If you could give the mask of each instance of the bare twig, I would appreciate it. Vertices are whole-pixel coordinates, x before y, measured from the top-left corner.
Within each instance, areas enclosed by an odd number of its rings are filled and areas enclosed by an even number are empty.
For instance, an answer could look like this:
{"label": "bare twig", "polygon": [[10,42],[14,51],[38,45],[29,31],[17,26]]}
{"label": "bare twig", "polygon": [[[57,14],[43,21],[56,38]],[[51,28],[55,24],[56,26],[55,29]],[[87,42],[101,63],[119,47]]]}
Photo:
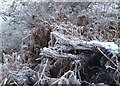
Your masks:
{"label": "bare twig", "polygon": [[48,60],[47,58],[46,63],[41,74],[40,78],[42,78],[44,74],[44,73],[47,66]]}
{"label": "bare twig", "polygon": [[[46,49],[40,54],[43,56],[48,57],[52,58],[50,57],[60,58],[71,59],[76,60],[80,60],[81,58],[85,58],[85,56],[78,55],[66,54],[67,53],[60,54],[57,52],[53,50],[49,49],[48,50]],[[38,58],[37,57],[37,59],[38,59]]]}
{"label": "bare twig", "polygon": [[62,79],[64,79],[67,74],[71,73],[74,77],[76,80],[76,76],[75,76],[73,71],[70,70],[67,72],[62,76],[60,76],[62,77],[58,79],[54,82],[51,84],[53,85],[60,81]]}
{"label": "bare twig", "polygon": [[100,48],[97,48],[100,52],[101,53],[112,63],[115,67],[118,67],[111,59],[100,50]]}
{"label": "bare twig", "polygon": [[44,67],[40,77],[39,76],[39,80],[34,84],[34,86],[40,82],[41,81],[45,71],[45,70],[47,66],[48,60],[47,58],[46,63]]}

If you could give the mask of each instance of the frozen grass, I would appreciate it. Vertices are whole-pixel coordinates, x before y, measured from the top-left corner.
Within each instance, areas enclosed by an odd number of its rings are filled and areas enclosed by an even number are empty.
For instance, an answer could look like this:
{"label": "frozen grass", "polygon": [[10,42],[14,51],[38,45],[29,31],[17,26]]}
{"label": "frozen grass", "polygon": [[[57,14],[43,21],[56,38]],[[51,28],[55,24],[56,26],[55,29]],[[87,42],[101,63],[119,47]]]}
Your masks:
{"label": "frozen grass", "polygon": [[[120,70],[119,67],[120,64],[118,59],[119,57],[119,53],[118,49],[119,43],[116,42],[120,39],[118,25],[118,17],[117,19],[118,14],[117,3],[57,3],[53,2],[49,3],[27,2],[20,2],[19,0],[15,3],[14,0],[7,3],[9,4],[8,8],[1,9],[2,13],[1,17],[3,20],[1,21],[2,25],[2,29],[3,55],[4,61],[3,70],[0,74],[3,73],[2,81],[1,85],[6,84],[24,85],[47,84],[82,84],[91,85],[93,79],[94,83],[114,85],[119,83]],[[91,41],[95,39],[97,41]],[[91,43],[93,45],[87,45]],[[115,51],[116,53],[112,53]],[[102,83],[98,83],[101,81]]]}

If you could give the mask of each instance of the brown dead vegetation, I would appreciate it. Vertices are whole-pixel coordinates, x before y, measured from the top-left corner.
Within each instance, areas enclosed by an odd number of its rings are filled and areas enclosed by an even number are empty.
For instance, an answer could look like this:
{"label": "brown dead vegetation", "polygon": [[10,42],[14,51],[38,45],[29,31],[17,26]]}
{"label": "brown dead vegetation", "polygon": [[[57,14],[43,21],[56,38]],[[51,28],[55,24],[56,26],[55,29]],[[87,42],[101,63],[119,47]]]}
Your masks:
{"label": "brown dead vegetation", "polygon": [[[61,17],[62,14],[61,11],[57,13],[60,14],[56,17],[58,18],[51,19],[48,21],[49,23],[44,24],[44,22],[41,23],[32,29],[31,33],[22,39],[22,44],[19,55],[16,53],[12,53],[12,55],[4,54],[3,56],[4,60],[4,64],[2,67],[2,77],[1,86],[14,85],[26,86],[33,85],[33,86],[40,85],[56,85],[63,84],[86,86],[88,85],[93,86],[96,84],[96,86],[101,83],[105,85],[106,84],[110,85],[111,86],[115,85],[118,86],[120,81],[120,62],[119,64],[120,58],[120,53],[113,53],[110,51],[104,48],[103,46],[95,44],[88,44],[89,41],[94,40],[108,41],[116,42],[119,38],[120,40],[118,25],[116,21],[107,21],[103,27],[104,21],[100,20],[98,21],[94,21],[92,24],[88,22],[92,19],[86,16],[87,15],[79,16],[78,18],[78,22],[76,25],[72,23],[69,21],[63,21],[64,16]],[[104,29],[100,28],[102,27],[106,28]],[[33,15],[33,19],[35,19]],[[105,68],[108,67],[109,65],[109,68]]]}

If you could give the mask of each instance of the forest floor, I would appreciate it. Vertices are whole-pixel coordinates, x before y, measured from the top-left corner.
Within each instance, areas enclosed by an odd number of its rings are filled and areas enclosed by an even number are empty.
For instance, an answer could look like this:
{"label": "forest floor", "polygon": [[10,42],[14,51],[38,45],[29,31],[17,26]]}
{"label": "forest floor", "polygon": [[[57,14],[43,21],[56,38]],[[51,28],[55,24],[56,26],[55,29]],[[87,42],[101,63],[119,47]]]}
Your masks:
{"label": "forest floor", "polygon": [[87,86],[120,86],[120,25],[119,2],[113,2],[115,3],[107,2],[96,3],[86,2],[31,2],[27,2],[19,0],[3,1],[1,0],[0,7],[1,5],[0,18],[0,26],[1,24],[0,32],[1,46],[1,58],[2,56],[0,67],[0,82],[0,86],[13,85],[27,86],[31,85],[35,86],[40,84],[45,85],[57,85],[61,84],[63,85],[67,84],[72,85],[72,84],[76,85]]}

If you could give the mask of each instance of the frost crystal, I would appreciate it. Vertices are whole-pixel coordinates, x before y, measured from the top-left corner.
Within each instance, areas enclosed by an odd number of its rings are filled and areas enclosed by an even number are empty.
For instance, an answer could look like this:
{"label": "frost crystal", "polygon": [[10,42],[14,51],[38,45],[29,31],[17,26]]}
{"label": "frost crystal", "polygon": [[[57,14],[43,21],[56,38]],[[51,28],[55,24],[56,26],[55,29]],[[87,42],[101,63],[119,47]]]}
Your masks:
{"label": "frost crystal", "polygon": [[109,50],[111,50],[112,53],[118,53],[118,45],[117,45],[113,42],[101,42],[94,40],[87,43],[90,44],[95,44],[100,45],[106,49]]}

